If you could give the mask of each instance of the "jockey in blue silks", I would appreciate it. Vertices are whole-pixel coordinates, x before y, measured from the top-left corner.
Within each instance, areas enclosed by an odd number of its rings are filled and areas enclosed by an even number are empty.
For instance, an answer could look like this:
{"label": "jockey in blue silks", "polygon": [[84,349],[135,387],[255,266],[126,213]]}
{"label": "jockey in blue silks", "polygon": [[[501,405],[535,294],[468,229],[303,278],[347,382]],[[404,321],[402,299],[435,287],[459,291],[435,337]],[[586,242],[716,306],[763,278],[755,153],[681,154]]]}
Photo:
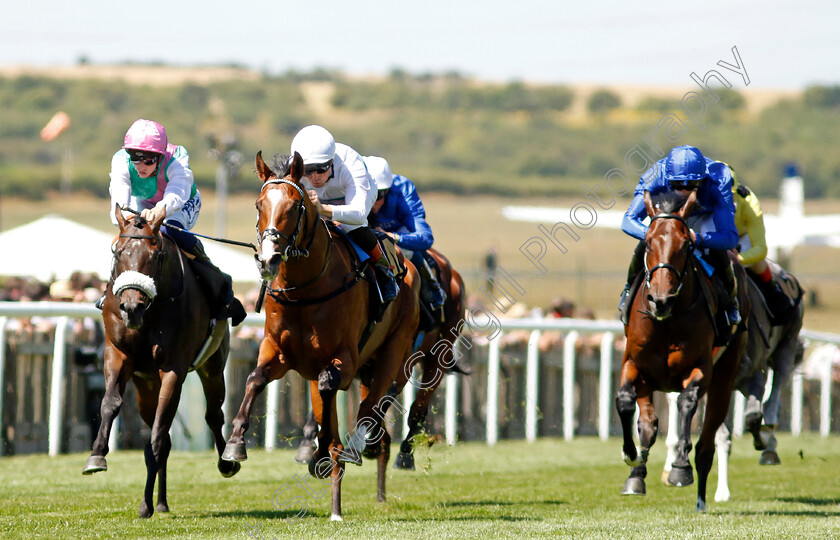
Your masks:
{"label": "jockey in blue silks", "polygon": [[435,309],[443,305],[446,297],[435,275],[426,261],[424,254],[432,245],[434,240],[432,231],[425,218],[425,209],[417,193],[416,186],[409,178],[392,174],[388,161],[378,156],[364,156],[364,161],[368,170],[376,185],[377,198],[369,217],[370,226],[390,233],[396,244],[418,270],[422,279],[421,284],[421,296]]}
{"label": "jockey in blue silks", "polygon": [[676,191],[687,195],[692,191],[697,191],[697,208],[687,220],[691,228],[691,235],[697,249],[706,253],[705,259],[716,269],[729,293],[729,302],[725,309],[727,318],[732,325],[739,323],[740,317],[735,276],[727,251],[736,248],[739,238],[734,220],[735,210],[732,194],[732,173],[726,164],[708,159],[695,147],[684,145],[673,148],[668,156],[660,160],[643,174],[635,190],[635,196],[623,218],[622,230],[629,235],[640,240],[636,248],[628,270],[628,279],[619,302],[619,311],[623,310],[628,298],[630,286],[637,274],[642,269],[645,249],[644,237],[648,227],[642,222],[647,216],[644,200],[646,190],[653,196],[666,191]]}

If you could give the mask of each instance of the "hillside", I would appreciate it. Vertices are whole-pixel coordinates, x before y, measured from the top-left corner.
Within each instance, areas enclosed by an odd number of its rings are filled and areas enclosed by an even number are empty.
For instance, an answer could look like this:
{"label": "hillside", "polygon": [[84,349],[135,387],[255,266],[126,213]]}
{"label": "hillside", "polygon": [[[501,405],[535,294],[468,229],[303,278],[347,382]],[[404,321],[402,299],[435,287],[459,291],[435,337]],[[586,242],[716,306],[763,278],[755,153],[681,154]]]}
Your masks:
{"label": "hillside", "polygon": [[[580,196],[582,183],[595,184],[612,168],[626,168],[625,155],[645,138],[663,117],[680,115],[679,100],[692,86],[666,88],[628,85],[534,85],[517,82],[494,84],[466,78],[456,73],[413,75],[397,70],[382,78],[354,78],[326,70],[272,76],[235,66],[189,67],[147,65],[83,66],[56,68],[0,67],[0,106],[7,112],[0,128],[0,194],[39,197],[46,190],[57,189],[58,177],[63,175],[65,186],[105,196],[108,163],[128,125],[139,116],[163,121],[173,140],[189,148],[198,185],[208,190],[214,185],[218,153],[233,149],[243,152],[246,168],[258,149],[268,154],[285,151],[298,128],[311,123],[322,123],[343,141],[365,154],[384,155],[396,171],[411,177],[426,191],[499,194],[514,197],[549,195]],[[707,154],[732,164],[759,194],[776,195],[782,170],[790,162],[798,162],[806,179],[807,197],[840,196],[840,157],[832,150],[838,145],[836,126],[840,113],[832,88],[819,87],[801,92],[761,89],[729,90],[705,113],[703,130],[688,123],[677,144],[694,143]],[[37,137],[40,130],[58,109],[70,114],[73,126],[55,142],[45,144]],[[243,189],[247,184],[239,178],[232,178],[231,189]],[[660,133],[660,146],[671,146]]]}

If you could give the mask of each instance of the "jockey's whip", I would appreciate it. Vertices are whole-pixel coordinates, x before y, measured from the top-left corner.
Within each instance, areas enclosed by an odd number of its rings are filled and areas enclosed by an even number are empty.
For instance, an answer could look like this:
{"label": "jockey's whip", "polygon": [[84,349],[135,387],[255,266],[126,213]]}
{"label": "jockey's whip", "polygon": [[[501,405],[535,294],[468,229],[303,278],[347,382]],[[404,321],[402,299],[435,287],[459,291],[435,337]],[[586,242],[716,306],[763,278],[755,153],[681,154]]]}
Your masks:
{"label": "jockey's whip", "polygon": [[[242,242],[228,239],[213,237],[193,232],[167,222],[165,220],[163,224],[169,228],[198,237],[223,243],[245,247],[249,247],[256,252],[257,248],[251,243]],[[140,216],[141,213],[129,207],[124,207],[120,206],[120,209]]]}

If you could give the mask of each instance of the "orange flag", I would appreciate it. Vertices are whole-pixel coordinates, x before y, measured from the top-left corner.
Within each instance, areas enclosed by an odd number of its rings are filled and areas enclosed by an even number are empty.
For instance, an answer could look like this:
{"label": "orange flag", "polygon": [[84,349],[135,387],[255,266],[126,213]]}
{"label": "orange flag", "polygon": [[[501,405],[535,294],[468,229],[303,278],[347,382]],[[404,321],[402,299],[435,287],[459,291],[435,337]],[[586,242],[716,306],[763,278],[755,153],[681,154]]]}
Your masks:
{"label": "orange flag", "polygon": [[71,123],[69,115],[62,111],[59,111],[53,116],[45,127],[40,131],[40,136],[43,141],[48,142],[53,140],[69,127]]}

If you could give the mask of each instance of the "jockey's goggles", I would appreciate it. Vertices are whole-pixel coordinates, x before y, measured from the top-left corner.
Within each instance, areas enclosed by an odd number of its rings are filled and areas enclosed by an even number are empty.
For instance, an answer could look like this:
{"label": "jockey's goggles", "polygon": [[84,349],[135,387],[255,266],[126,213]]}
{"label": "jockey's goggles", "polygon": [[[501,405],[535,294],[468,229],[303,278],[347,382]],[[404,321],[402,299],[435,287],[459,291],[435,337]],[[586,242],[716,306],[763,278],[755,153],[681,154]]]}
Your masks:
{"label": "jockey's goggles", "polygon": [[148,166],[157,163],[160,155],[154,154],[132,153],[130,156],[130,160],[134,163],[141,162]]}
{"label": "jockey's goggles", "polygon": [[673,180],[669,182],[670,187],[675,190],[693,190],[697,189],[700,185],[700,180]]}
{"label": "jockey's goggles", "polygon": [[306,165],[304,168],[304,172],[307,174],[313,173],[320,174],[324,173],[328,171],[332,165],[332,160],[325,163]]}

